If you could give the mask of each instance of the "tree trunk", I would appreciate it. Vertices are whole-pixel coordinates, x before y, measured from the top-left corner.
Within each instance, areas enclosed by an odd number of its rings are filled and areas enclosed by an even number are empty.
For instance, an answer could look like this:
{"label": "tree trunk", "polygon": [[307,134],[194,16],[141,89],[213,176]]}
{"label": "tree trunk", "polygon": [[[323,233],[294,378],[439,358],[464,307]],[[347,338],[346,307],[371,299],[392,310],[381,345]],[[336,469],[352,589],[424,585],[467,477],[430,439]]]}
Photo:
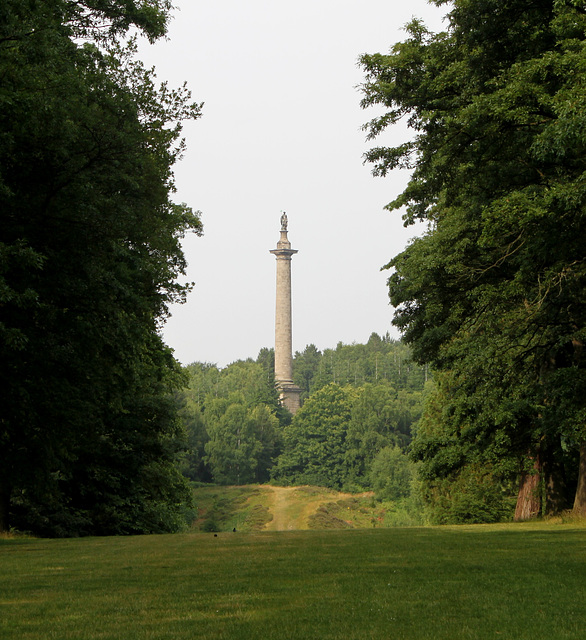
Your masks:
{"label": "tree trunk", "polygon": [[541,508],[540,486],[541,474],[541,466],[538,456],[534,461],[533,472],[523,472],[520,481],[520,485],[514,519],[517,522],[531,519],[536,517],[540,514]]}
{"label": "tree trunk", "polygon": [[564,480],[559,469],[555,469],[553,473],[548,473],[546,484],[546,498],[545,511],[546,515],[557,515],[569,507],[568,502],[566,497]]}
{"label": "tree trunk", "polygon": [[4,533],[9,531],[9,517],[10,495],[10,488],[7,484],[3,484],[0,480],[0,533]]}
{"label": "tree trunk", "polygon": [[581,445],[580,450],[579,469],[578,480],[573,509],[573,513],[577,515],[586,516],[586,443]]}
{"label": "tree trunk", "polygon": [[550,443],[542,457],[542,475],[545,481],[545,500],[544,511],[546,515],[557,515],[569,508],[570,496],[569,498],[564,468],[560,462],[561,458],[561,444],[558,439],[555,443]]}

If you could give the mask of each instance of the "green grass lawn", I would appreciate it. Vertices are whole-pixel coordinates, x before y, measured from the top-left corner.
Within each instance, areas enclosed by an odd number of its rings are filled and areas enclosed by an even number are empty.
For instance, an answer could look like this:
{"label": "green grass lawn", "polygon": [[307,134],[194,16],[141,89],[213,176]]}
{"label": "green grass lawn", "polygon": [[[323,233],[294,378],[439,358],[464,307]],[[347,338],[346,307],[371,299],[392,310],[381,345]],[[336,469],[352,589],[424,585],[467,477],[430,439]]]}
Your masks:
{"label": "green grass lawn", "polygon": [[577,525],[535,524],[466,527],[238,533],[204,533],[118,538],[53,540],[29,539],[0,540],[0,639],[50,639],[240,639],[425,639],[442,640],[501,638],[509,640],[578,639],[586,637],[586,527]]}

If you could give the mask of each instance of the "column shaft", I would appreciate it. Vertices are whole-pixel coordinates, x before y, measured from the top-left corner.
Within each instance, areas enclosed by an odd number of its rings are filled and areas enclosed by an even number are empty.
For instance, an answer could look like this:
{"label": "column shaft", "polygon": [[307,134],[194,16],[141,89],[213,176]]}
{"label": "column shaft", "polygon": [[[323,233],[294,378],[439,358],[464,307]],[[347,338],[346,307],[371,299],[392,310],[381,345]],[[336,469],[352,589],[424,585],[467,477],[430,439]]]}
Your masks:
{"label": "column shaft", "polygon": [[275,379],[280,382],[292,382],[292,340],[291,285],[291,255],[277,255],[276,294],[275,335]]}

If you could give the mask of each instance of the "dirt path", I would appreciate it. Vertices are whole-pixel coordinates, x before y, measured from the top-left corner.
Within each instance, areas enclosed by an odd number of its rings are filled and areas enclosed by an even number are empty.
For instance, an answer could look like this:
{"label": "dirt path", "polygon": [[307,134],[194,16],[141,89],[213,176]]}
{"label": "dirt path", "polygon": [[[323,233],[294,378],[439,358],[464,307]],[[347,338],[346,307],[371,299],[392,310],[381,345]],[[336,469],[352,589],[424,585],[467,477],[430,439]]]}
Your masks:
{"label": "dirt path", "polygon": [[269,509],[273,516],[273,520],[266,525],[266,530],[277,531],[283,531],[297,528],[292,521],[288,508],[291,502],[290,498],[293,492],[295,492],[295,487],[266,487],[267,491],[272,492],[271,501]]}
{"label": "dirt path", "polygon": [[280,487],[265,485],[261,488],[268,492],[266,504],[273,518],[266,526],[264,530],[273,531],[303,530],[308,529],[309,517],[314,514],[322,504],[335,500],[351,496],[351,494],[344,494],[331,491],[326,489],[306,491],[307,487]]}

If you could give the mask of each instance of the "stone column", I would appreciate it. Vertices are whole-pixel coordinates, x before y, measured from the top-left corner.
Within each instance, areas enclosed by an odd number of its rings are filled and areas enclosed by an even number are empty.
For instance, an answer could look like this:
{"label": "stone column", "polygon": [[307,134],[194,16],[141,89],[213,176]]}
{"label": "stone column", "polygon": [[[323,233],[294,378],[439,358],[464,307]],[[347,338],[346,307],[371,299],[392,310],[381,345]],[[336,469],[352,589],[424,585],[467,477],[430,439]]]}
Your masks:
{"label": "stone column", "polygon": [[280,237],[276,249],[269,251],[277,258],[276,285],[275,343],[275,380],[280,393],[281,403],[293,414],[299,409],[300,405],[299,395],[302,390],[293,383],[292,374],[292,317],[291,294],[291,257],[298,251],[292,249],[287,236],[287,217],[284,213],[281,218],[281,226]]}

